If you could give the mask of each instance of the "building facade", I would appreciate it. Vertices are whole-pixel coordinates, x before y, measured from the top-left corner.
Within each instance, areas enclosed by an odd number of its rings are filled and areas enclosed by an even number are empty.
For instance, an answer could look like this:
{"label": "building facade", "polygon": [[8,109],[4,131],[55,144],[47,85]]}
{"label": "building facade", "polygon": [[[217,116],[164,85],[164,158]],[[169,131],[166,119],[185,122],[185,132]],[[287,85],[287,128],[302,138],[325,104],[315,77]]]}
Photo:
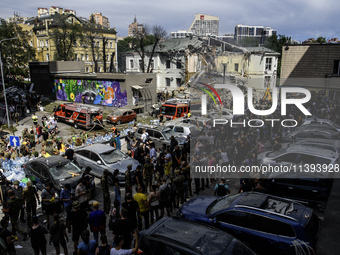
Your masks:
{"label": "building facade", "polygon": [[309,44],[307,45],[290,45],[283,47],[282,53],[281,74],[280,82],[281,86],[290,86],[307,88],[315,93],[319,95],[326,96],[335,101],[340,103],[340,44]]}
{"label": "building facade", "polygon": [[171,39],[178,38],[184,38],[188,37],[193,36],[193,33],[191,32],[189,32],[185,30],[179,30],[176,32],[171,32]]}
{"label": "building facade", "polygon": [[128,30],[128,35],[129,37],[133,37],[140,33],[143,33],[144,31],[144,27],[143,25],[138,23],[136,17],[134,18],[134,22],[129,25]]}
{"label": "building facade", "polygon": [[195,14],[195,18],[193,22],[188,30],[189,33],[190,31],[193,35],[200,36],[207,36],[211,35],[214,36],[218,36],[219,26],[219,17],[210,15],[200,14]]}
{"label": "building facade", "polygon": [[[30,45],[36,49],[36,59],[39,61],[55,61],[56,49],[55,41],[53,37],[53,33],[58,27],[57,19],[61,17],[66,17],[67,21],[72,24],[77,23],[84,27],[83,25],[89,26],[87,25],[93,26],[92,30],[94,43],[94,55],[92,49],[79,40],[77,42],[73,47],[74,51],[73,60],[78,61],[85,61],[85,68],[86,72],[95,72],[95,60],[98,65],[97,72],[109,72],[111,67],[117,70],[118,64],[116,58],[116,33],[115,29],[110,29],[94,24],[90,24],[72,14],[55,14],[53,15],[46,15],[30,19],[20,26],[31,35]],[[103,47],[105,47],[105,56],[103,56]],[[104,60],[106,63],[106,70],[104,70]]]}
{"label": "building facade", "polygon": [[250,37],[255,38],[259,40],[259,44],[262,45],[266,39],[267,38],[271,36],[276,34],[277,32],[276,30],[269,27],[259,26],[251,26],[238,24],[235,28],[235,32],[234,37],[235,35],[235,40],[238,42],[244,38],[246,38]]}
{"label": "building facade", "polygon": [[92,13],[89,18],[91,20],[92,15],[93,17],[93,18],[96,24],[102,25],[103,27],[110,28],[110,26],[109,19],[105,16],[102,15],[102,13]]}

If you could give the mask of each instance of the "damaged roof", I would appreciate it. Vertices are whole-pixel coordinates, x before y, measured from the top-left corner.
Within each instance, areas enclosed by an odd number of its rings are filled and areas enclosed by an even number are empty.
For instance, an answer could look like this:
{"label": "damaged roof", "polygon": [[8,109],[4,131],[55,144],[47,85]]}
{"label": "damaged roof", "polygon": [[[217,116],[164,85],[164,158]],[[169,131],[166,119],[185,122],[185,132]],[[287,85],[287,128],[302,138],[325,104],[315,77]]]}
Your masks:
{"label": "damaged roof", "polygon": [[[176,38],[162,42],[159,43],[154,51],[159,53],[164,52],[172,52],[170,51],[177,52],[183,52],[187,49],[191,50],[196,50],[206,46],[206,42],[203,40],[199,38],[195,37],[189,37],[185,38]],[[152,51],[152,49],[153,45],[148,45],[150,46],[145,47],[145,51],[148,52]]]}
{"label": "damaged roof", "polygon": [[265,47],[260,46],[258,47],[244,47],[248,52],[256,54],[257,53],[263,54],[264,53],[268,53],[276,55],[280,55],[281,54],[275,51]]}

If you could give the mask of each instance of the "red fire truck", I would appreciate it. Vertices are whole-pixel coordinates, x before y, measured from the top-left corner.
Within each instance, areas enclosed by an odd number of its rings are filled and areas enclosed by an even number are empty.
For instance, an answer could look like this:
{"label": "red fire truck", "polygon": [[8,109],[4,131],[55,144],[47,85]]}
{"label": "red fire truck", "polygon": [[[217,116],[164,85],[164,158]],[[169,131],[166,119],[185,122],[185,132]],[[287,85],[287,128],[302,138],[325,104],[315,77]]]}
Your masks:
{"label": "red fire truck", "polygon": [[83,127],[81,128],[89,129],[93,127],[97,123],[101,126],[103,122],[102,109],[98,107],[77,104],[71,103],[67,103],[63,104],[60,104],[56,110],[54,116],[57,121],[62,121],[66,123],[72,124],[76,128]]}
{"label": "red fire truck", "polygon": [[189,105],[184,103],[175,103],[167,102],[163,104],[162,105],[160,109],[160,113],[163,114],[164,118],[169,119],[175,119],[181,117],[183,117],[187,115],[189,110]]}

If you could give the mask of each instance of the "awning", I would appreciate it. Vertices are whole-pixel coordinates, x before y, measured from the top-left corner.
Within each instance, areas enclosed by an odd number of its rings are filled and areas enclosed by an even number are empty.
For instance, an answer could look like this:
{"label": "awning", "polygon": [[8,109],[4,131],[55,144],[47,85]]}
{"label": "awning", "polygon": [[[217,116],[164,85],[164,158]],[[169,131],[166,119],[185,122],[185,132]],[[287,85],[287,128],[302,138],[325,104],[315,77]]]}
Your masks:
{"label": "awning", "polygon": [[138,90],[143,89],[143,87],[139,85],[135,85],[131,86],[131,87]]}

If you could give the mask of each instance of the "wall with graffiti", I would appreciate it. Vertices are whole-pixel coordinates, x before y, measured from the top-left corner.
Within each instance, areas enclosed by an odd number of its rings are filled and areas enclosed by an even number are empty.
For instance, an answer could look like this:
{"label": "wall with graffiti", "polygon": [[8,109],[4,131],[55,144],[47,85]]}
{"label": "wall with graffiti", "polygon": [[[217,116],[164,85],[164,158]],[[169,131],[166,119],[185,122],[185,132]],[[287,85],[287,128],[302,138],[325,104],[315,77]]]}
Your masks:
{"label": "wall with graffiti", "polygon": [[120,83],[118,81],[110,80],[95,80],[59,79],[55,79],[54,83],[56,94],[56,98],[60,100],[72,102],[85,102],[85,103],[102,105],[118,107],[122,107],[127,105],[127,94],[126,90],[121,91]]}

